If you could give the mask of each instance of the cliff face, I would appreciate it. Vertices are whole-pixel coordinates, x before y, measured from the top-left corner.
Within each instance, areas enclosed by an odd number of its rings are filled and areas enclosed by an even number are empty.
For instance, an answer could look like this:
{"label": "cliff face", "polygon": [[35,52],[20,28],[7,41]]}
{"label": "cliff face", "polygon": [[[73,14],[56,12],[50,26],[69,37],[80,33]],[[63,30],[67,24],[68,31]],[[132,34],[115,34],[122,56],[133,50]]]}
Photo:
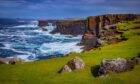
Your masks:
{"label": "cliff face", "polygon": [[137,17],[135,15],[131,14],[106,14],[108,15],[104,15],[92,17],[88,17],[87,20],[87,25],[86,26],[87,28],[85,34],[88,30],[89,31],[93,33],[97,36],[99,36],[102,30],[106,25],[110,25],[120,22],[133,20]]}
{"label": "cliff face", "polygon": [[38,26],[43,27],[44,26],[48,26],[48,21],[46,20],[38,20]]}
{"label": "cliff face", "polygon": [[60,21],[56,22],[57,28],[53,31],[50,33],[60,33],[62,34],[75,35],[73,36],[78,35],[83,35],[83,34],[85,30],[86,24],[86,20],[62,20],[64,21]]}
{"label": "cliff face", "polygon": [[110,32],[109,34],[109,36],[111,32],[107,29],[109,29],[109,25],[112,25],[116,23],[126,21],[130,21],[136,19],[136,15],[130,14],[109,14],[105,15],[97,16],[92,16],[87,18],[86,27],[81,43],[84,45],[88,45],[87,46],[89,45],[93,47],[96,47],[97,45],[97,40],[104,32],[105,31]]}

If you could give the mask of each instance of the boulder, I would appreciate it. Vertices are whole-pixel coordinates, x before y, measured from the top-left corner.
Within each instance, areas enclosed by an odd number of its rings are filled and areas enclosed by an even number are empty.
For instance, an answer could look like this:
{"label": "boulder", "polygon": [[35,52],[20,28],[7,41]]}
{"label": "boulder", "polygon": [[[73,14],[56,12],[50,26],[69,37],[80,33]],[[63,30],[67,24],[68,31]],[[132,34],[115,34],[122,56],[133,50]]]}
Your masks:
{"label": "boulder", "polygon": [[96,75],[101,76],[106,76],[107,75],[109,71],[118,72],[116,73],[127,71],[125,70],[129,70],[133,68],[135,64],[132,60],[129,60],[121,58],[116,58],[118,59],[108,60],[102,60],[102,61],[101,65],[98,71],[98,74]]}
{"label": "boulder", "polygon": [[75,57],[66,64],[73,70],[76,70],[83,69],[85,65],[84,61],[79,57]]}
{"label": "boulder", "polygon": [[68,63],[61,68],[58,72],[59,73],[66,72],[70,72],[74,70],[79,70],[84,68],[85,66],[85,64],[83,60],[79,57],[74,57],[72,60],[68,61]]}
{"label": "boulder", "polygon": [[10,58],[0,58],[0,64],[9,64]]}
{"label": "boulder", "polygon": [[14,64],[18,62],[23,62],[25,61],[20,58],[0,58],[0,64]]}
{"label": "boulder", "polygon": [[71,72],[72,70],[68,65],[65,65],[57,72],[60,73],[65,71],[66,72]]}

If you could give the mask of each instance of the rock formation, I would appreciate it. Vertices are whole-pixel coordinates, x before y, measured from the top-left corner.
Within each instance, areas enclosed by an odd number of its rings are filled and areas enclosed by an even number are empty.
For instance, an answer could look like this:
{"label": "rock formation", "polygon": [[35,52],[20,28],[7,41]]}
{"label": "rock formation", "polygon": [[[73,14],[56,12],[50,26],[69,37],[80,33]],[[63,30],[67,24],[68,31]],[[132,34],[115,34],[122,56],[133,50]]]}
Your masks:
{"label": "rock formation", "polygon": [[108,76],[109,71],[117,72],[118,73],[133,69],[133,68],[135,65],[140,63],[140,54],[137,54],[139,55],[135,57],[130,60],[124,59],[125,58],[120,58],[109,60],[102,60],[101,64],[97,73],[97,76],[101,76],[105,77]]}
{"label": "rock formation", "polygon": [[38,25],[39,27],[48,26],[48,21],[46,20],[38,20]]}
{"label": "rock formation", "polygon": [[[100,42],[107,41],[111,41],[112,38],[115,37],[116,34],[121,34],[122,36],[122,32],[118,32],[117,29],[117,28],[114,24],[125,21],[130,21],[136,19],[136,17],[139,15],[131,14],[107,14],[105,15],[95,16],[91,16],[86,19],[79,19],[73,20],[75,19],[67,20],[39,20],[39,24],[37,25],[41,26],[45,26],[48,25],[48,22],[53,23],[51,24],[56,25],[56,28],[51,32],[52,34],[57,33],[71,35],[75,36],[78,35],[83,35],[82,39],[80,43],[80,45],[85,45],[85,50],[89,50],[97,47],[101,45],[97,39],[100,39]],[[126,37],[125,40],[127,40]],[[114,39],[113,40],[114,42]]]}
{"label": "rock formation", "polygon": [[85,28],[86,21],[84,20],[60,20],[62,21],[58,21],[56,22],[57,28],[53,31],[50,33],[59,33],[64,34],[77,36],[75,35],[83,35]]}
{"label": "rock formation", "polygon": [[70,72],[74,70],[79,70],[84,68],[85,66],[85,64],[83,60],[79,57],[75,57],[71,60],[58,71],[58,73],[66,72]]}
{"label": "rock formation", "polygon": [[132,69],[134,67],[135,63],[134,61],[121,58],[117,58],[119,59],[107,60],[103,60],[100,67],[98,72],[98,76],[106,76],[107,75],[109,71],[113,71],[119,73],[120,72],[124,72],[124,71]]}
{"label": "rock formation", "polygon": [[[83,37],[81,41],[81,44],[87,46],[92,46],[93,48],[98,46],[97,39],[98,38],[105,38],[105,40],[106,40],[110,39],[107,37],[114,36],[115,36],[115,32],[117,28],[112,24],[115,24],[119,22],[128,21],[136,19],[136,15],[132,14],[106,14],[108,15],[94,16],[88,17],[87,19],[85,33],[84,31]],[[93,43],[92,45],[90,44]]]}

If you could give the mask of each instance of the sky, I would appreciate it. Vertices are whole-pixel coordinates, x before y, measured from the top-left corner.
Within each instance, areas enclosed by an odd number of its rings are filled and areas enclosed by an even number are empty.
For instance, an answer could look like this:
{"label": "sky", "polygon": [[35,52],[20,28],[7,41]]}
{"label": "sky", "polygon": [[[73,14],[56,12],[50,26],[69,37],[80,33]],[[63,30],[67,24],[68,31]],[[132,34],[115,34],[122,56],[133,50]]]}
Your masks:
{"label": "sky", "polygon": [[0,0],[0,18],[17,18],[42,19],[56,19],[73,18],[85,18],[89,16],[94,16],[98,15],[114,13],[114,14],[118,14],[123,13],[121,14],[131,13],[140,14],[140,0]]}

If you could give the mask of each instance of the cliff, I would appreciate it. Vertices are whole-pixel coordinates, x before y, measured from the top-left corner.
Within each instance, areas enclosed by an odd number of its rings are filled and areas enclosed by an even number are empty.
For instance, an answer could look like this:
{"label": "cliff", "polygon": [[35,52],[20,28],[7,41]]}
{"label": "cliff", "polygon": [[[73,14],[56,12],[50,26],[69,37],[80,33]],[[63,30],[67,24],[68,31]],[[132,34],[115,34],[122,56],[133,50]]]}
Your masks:
{"label": "cliff", "polygon": [[86,20],[60,20],[62,21],[58,21],[56,22],[57,28],[50,33],[57,33],[71,35],[75,35],[73,36],[79,35],[83,35],[83,34],[85,30],[86,24]]}
{"label": "cliff", "polygon": [[[89,46],[93,48],[97,47],[97,39],[101,37],[102,36],[107,36],[105,37],[109,36],[108,37],[115,34],[114,33],[113,31],[112,33],[112,29],[110,32],[110,28],[114,29],[116,27],[112,26],[111,25],[121,22],[126,21],[130,21],[136,19],[137,15],[131,14],[107,14],[105,15],[95,16],[91,16],[87,18],[86,27],[81,43],[82,45],[86,45],[87,47]],[[104,34],[105,32],[106,34],[106,35]]]}
{"label": "cliff", "polygon": [[111,25],[119,22],[128,21],[134,20],[136,17],[135,15],[131,14],[108,14],[106,15],[97,16],[93,17],[95,16],[91,17],[88,17],[87,20],[87,25],[86,26],[87,28],[85,34],[88,30],[89,31],[93,33],[97,36],[99,36],[103,28],[107,25]]}
{"label": "cliff", "polygon": [[38,20],[38,26],[43,27],[44,26],[48,26],[48,21],[46,20]]}

